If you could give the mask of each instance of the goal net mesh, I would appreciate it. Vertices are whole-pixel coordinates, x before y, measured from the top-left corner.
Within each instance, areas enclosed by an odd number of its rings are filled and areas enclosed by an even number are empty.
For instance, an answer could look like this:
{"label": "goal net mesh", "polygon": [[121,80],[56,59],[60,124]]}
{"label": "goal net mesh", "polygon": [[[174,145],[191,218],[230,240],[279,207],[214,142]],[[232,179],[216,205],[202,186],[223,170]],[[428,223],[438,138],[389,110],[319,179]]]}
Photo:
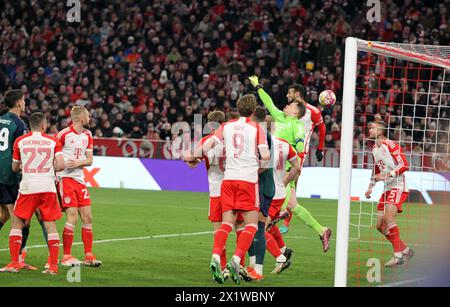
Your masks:
{"label": "goal net mesh", "polygon": [[[448,217],[450,193],[449,175],[450,161],[449,131],[450,125],[450,47],[381,43],[358,41],[353,158],[350,226],[347,283],[352,286],[407,285],[410,280],[413,286],[428,273],[423,271],[435,243],[436,236],[448,222],[443,218]],[[384,184],[380,182],[375,187],[371,199],[366,199],[364,194],[368,186],[374,164],[371,151],[374,142],[368,138],[368,131],[371,121],[382,120],[388,125],[388,138],[400,144],[407,158],[410,168],[406,175],[410,193],[408,199],[403,205],[403,213],[398,215],[397,222],[402,240],[416,251],[416,256],[402,269],[388,269],[383,266],[393,255],[392,245],[376,228],[378,200],[383,192]],[[380,279],[377,279],[377,267],[379,263]],[[450,231],[445,234],[447,241],[450,237]]]}

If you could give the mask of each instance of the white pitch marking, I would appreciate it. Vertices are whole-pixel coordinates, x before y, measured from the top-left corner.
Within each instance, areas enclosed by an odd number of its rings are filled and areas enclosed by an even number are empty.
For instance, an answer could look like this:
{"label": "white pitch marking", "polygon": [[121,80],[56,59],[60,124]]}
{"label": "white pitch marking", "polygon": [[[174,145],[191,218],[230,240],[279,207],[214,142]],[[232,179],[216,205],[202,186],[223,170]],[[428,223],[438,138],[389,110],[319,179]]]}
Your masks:
{"label": "white pitch marking", "polygon": [[[166,234],[162,235],[146,236],[139,237],[125,238],[108,239],[104,240],[96,240],[92,242],[96,244],[115,242],[123,241],[142,240],[160,238],[180,237],[183,236],[191,236],[207,234],[211,234],[214,232],[210,231],[206,231],[204,232],[185,233],[173,234]],[[37,248],[47,248],[47,245],[34,245],[33,246],[29,246],[25,247],[28,249]],[[82,242],[76,242],[72,244],[75,245],[80,245],[84,243]],[[1,252],[9,251],[9,249],[0,249],[0,253]]]}

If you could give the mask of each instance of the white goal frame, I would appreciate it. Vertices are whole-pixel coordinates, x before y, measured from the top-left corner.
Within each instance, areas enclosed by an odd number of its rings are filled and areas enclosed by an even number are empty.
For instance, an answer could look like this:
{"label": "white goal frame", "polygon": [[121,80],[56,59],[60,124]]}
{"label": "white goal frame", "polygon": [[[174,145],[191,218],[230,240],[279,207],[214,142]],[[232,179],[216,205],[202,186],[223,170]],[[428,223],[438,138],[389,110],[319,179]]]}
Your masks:
{"label": "white goal frame", "polygon": [[348,255],[350,218],[351,190],[352,160],[355,105],[355,99],[357,72],[357,57],[358,51],[364,51],[408,61],[450,69],[450,59],[436,54],[439,50],[439,46],[430,46],[406,44],[401,44],[377,42],[371,42],[351,37],[347,37],[345,44],[344,85],[343,96],[340,162],[339,189],[336,244],[335,273],[334,286],[339,287],[345,287],[347,283]]}

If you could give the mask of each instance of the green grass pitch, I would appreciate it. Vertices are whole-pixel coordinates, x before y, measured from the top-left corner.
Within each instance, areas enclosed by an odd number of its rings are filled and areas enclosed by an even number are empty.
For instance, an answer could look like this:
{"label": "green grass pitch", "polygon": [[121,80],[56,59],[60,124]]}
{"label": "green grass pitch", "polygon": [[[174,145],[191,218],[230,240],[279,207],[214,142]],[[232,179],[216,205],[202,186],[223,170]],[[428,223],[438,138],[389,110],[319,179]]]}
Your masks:
{"label": "green grass pitch", "polygon": [[[39,273],[47,259],[47,247],[35,247],[44,244],[39,224],[33,219],[28,245],[28,253],[27,262],[39,268],[38,272],[22,271],[18,274],[0,273],[0,285],[5,286],[190,286],[218,286],[213,281],[209,269],[212,245],[212,226],[207,219],[208,205],[208,195],[204,193],[172,192],[160,192],[116,189],[90,189],[93,203],[94,226],[94,240],[101,242],[94,243],[94,252],[104,265],[98,268],[81,267],[81,283],[69,283],[66,277],[68,268],[61,267],[58,276],[49,276]],[[259,282],[241,283],[241,286],[332,286],[334,278],[335,236],[337,209],[337,201],[314,199],[300,199],[299,202],[309,210],[318,221],[334,230],[331,247],[328,253],[323,253],[321,243],[317,235],[310,229],[294,218],[289,231],[285,236],[286,244],[295,251],[291,268],[278,275],[269,274],[275,263],[271,255],[267,252],[264,270],[264,280]],[[9,263],[8,238],[10,223],[8,222],[0,232],[0,267]],[[355,243],[350,243],[350,263],[362,262],[361,257],[365,256],[362,251],[369,249],[374,243],[361,243],[356,254]],[[82,258],[80,221],[76,229],[72,254],[76,257]],[[229,257],[235,246],[235,237],[233,233],[229,239],[227,248]],[[65,218],[58,221],[58,228],[61,236]],[[357,285],[352,275],[349,280],[349,285]],[[390,245],[383,244],[388,258]],[[235,287],[234,283],[229,280],[223,285]],[[382,237],[378,236],[374,240],[381,241]],[[370,231],[362,229],[367,236]]]}

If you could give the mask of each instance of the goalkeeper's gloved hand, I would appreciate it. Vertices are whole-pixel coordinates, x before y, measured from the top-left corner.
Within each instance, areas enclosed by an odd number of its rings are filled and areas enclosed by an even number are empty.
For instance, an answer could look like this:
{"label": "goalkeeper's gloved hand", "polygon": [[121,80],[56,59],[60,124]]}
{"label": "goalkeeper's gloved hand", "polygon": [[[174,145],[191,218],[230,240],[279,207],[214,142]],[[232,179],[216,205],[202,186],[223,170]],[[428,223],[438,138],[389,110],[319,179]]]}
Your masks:
{"label": "goalkeeper's gloved hand", "polygon": [[321,150],[317,149],[316,152],[316,157],[318,162],[322,161],[323,157],[323,150]]}
{"label": "goalkeeper's gloved hand", "polygon": [[253,75],[254,76],[250,76],[249,79],[252,85],[252,86],[256,88],[259,84],[259,81],[257,76]]}

